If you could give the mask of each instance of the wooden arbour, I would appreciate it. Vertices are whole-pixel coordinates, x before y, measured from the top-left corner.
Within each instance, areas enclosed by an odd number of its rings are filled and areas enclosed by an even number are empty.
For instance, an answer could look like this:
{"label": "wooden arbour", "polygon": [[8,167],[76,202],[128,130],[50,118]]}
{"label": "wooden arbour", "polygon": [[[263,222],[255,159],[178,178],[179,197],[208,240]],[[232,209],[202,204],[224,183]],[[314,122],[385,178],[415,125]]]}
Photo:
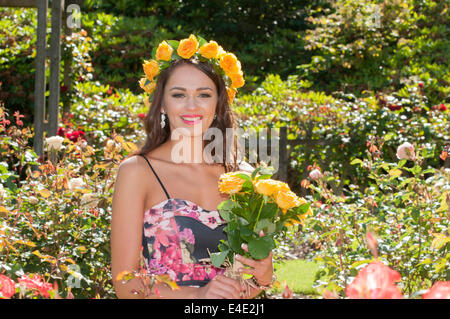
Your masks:
{"label": "wooden arbour", "polygon": [[[44,132],[46,132],[48,137],[56,135],[58,127],[59,115],[60,91],[61,86],[60,79],[61,55],[61,30],[64,25],[62,21],[65,16],[64,6],[65,0],[51,0],[51,24],[50,47],[47,47],[47,20],[49,5],[49,0],[0,0],[0,7],[14,7],[37,8],[37,37],[35,65],[34,114],[34,136],[33,147],[36,154],[43,155],[43,146]],[[46,58],[50,58],[50,71],[49,88],[48,113],[46,109],[46,62]],[[70,63],[65,63],[64,78],[64,83],[66,86],[70,85],[66,75],[69,74]],[[83,0],[68,0],[66,3],[82,5]],[[70,111],[70,105],[64,105],[64,111]],[[69,33],[66,27],[64,32]]]}

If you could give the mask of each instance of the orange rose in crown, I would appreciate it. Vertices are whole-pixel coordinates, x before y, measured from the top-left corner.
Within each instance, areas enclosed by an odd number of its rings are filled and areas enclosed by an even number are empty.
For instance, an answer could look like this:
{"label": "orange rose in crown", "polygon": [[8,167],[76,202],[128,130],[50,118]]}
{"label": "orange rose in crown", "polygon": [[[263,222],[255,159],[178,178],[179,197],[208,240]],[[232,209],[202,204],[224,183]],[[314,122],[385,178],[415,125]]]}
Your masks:
{"label": "orange rose in crown", "polygon": [[145,76],[139,80],[139,85],[146,93],[151,94],[154,92],[158,76],[162,71],[170,66],[172,62],[181,59],[195,59],[202,62],[207,62],[211,64],[215,70],[220,76],[224,76],[229,104],[233,102],[237,92],[237,88],[241,88],[245,83],[244,76],[241,67],[241,63],[233,53],[225,51],[217,42],[210,40],[209,42],[202,38],[192,34],[188,37],[179,41],[175,40],[163,40],[153,51],[151,60],[144,60],[143,69]]}

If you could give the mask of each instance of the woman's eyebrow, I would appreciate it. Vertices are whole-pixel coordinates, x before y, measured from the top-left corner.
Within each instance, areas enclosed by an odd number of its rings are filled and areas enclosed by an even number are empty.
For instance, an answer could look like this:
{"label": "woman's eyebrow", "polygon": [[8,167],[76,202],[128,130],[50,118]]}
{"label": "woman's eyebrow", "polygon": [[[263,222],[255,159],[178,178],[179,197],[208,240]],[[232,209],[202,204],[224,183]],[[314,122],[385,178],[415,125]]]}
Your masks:
{"label": "woman's eyebrow", "polygon": [[[184,91],[186,91],[186,89],[181,87],[174,87],[169,90],[170,91],[174,90],[176,89]],[[213,91],[210,87],[200,87],[202,88],[197,88],[197,91],[201,90],[205,90],[207,89]]]}

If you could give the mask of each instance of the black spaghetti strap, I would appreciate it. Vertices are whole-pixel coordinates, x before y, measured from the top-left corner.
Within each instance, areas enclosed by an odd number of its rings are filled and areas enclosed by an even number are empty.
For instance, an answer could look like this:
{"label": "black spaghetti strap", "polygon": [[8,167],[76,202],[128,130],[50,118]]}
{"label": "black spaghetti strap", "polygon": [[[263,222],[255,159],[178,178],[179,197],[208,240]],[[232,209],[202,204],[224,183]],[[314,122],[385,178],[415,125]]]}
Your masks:
{"label": "black spaghetti strap", "polygon": [[151,165],[149,161],[144,155],[140,154],[137,154],[143,157],[147,162],[154,174],[164,191],[168,199],[170,199],[170,197],[163,184],[159,178],[155,171]]}

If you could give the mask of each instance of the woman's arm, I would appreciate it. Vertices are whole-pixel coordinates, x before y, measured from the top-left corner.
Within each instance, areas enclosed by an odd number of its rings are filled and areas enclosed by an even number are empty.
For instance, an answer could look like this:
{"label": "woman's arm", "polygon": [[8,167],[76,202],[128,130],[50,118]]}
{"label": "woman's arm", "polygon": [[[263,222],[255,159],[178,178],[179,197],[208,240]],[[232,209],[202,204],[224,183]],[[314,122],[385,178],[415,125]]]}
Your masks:
{"label": "woman's arm", "polygon": [[133,289],[138,291],[143,288],[139,279],[133,279],[125,283],[115,280],[118,274],[124,271],[134,271],[139,269],[140,251],[142,243],[143,220],[143,216],[145,197],[145,188],[141,186],[139,182],[143,176],[137,161],[137,157],[131,157],[120,164],[115,182],[112,206],[111,233],[111,263],[113,283],[117,297],[120,298],[141,298],[141,296],[132,293]]}

